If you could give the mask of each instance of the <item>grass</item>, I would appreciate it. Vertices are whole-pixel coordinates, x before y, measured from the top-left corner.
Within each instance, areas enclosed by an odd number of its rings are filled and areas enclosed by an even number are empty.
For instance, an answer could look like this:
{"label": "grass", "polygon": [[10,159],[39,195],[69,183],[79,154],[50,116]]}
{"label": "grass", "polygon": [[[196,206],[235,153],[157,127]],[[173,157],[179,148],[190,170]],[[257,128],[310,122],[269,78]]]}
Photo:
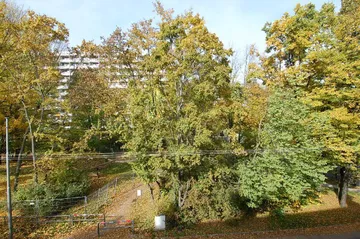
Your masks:
{"label": "grass", "polygon": [[[116,163],[110,162],[103,159],[99,160],[90,160],[83,163],[85,169],[90,176],[91,182],[90,192],[94,191],[101,187],[112,180],[119,176],[123,176],[131,174],[131,168],[130,164],[124,163]],[[19,187],[24,187],[29,184],[33,182],[33,167],[31,162],[23,162],[19,178]],[[0,165],[0,201],[6,200],[6,165],[2,162]],[[10,168],[10,172],[11,188],[13,188],[14,181],[15,177],[14,177],[16,169],[16,163],[11,163]],[[43,176],[40,173],[40,180]]]}
{"label": "grass", "polygon": [[[91,178],[91,192],[96,190],[117,177],[119,177],[117,191],[109,191],[110,199],[114,199],[115,193],[118,195],[132,187],[133,183],[131,179],[133,175],[130,164],[124,163],[113,163],[102,159],[103,160],[89,160],[89,162],[82,162],[87,172]],[[14,229],[16,227],[15,238],[53,238],[53,235],[57,232],[64,233],[68,232],[85,224],[76,224],[72,226],[68,223],[61,223],[46,225],[42,225],[39,229],[35,224],[34,226],[34,221],[14,221]],[[21,169],[20,182],[20,187],[32,183],[33,172],[31,163],[24,163]],[[3,163],[0,167],[0,200],[6,200],[6,171],[5,166]],[[7,228],[4,222],[0,219],[0,238],[6,237],[7,233]],[[16,164],[11,164],[11,175],[15,175]],[[62,213],[69,214],[76,210],[78,208],[74,207]],[[89,201],[88,210],[97,203],[96,201],[90,203]],[[0,216],[6,215],[6,211],[4,209],[2,214],[0,212]],[[15,177],[11,176],[11,182],[13,183]],[[34,233],[35,229],[38,234]],[[40,174],[40,178],[44,177]]]}
{"label": "grass", "polygon": [[[267,213],[258,214],[253,216],[244,216],[227,220],[222,220],[204,221],[190,228],[183,229],[177,228],[167,229],[166,231],[156,232],[138,229],[137,234],[142,238],[147,238],[156,237],[160,238],[165,237],[175,238],[184,236],[198,238],[257,238],[302,235],[325,234],[330,234],[353,231],[360,227],[360,194],[356,193],[349,193],[348,204],[348,208],[339,208],[339,206],[335,192],[331,190],[324,190],[320,195],[319,200],[314,200],[306,206],[297,211],[287,210],[283,216],[274,216]],[[133,214],[146,215],[154,209],[154,205],[151,200],[149,191],[143,191],[143,196],[133,204]],[[113,200],[113,204],[108,207],[108,209],[113,207],[118,204],[120,199],[126,195],[126,191],[133,187],[131,181],[125,180],[118,185],[119,190]],[[95,229],[94,225],[89,225],[82,229],[76,230],[74,238],[86,238],[90,233],[94,233]],[[123,231],[120,229],[108,231],[100,238],[121,238]],[[111,172],[127,172],[113,166],[117,169],[107,169]],[[153,217],[147,222],[151,227],[153,224]],[[59,234],[57,238],[64,238]],[[139,226],[139,221],[134,225]]]}
{"label": "grass", "polygon": [[[21,168],[21,172],[19,178],[19,187],[22,187],[32,182],[33,178],[33,171],[32,164],[30,163],[24,162]],[[6,174],[6,166],[3,162],[0,166],[0,201],[2,200],[6,200],[6,189],[7,185]],[[10,176],[11,184],[11,188],[13,188],[14,182],[15,177],[14,177],[16,169],[16,163],[11,163],[10,166],[10,172],[11,178]]]}
{"label": "grass", "polygon": [[118,177],[122,179],[130,179],[133,175],[131,167],[131,165],[127,163],[116,163],[110,162],[105,164],[101,167],[96,167],[89,170],[88,171],[88,172],[91,177],[91,183],[90,192],[93,192],[100,188],[104,185],[110,182],[116,178]]}
{"label": "grass", "polygon": [[[295,235],[301,233],[306,229],[307,232],[316,233],[331,232],[330,228],[337,228],[337,224],[349,224],[349,226],[342,226],[351,231],[351,225],[360,226],[360,194],[356,193],[350,192],[348,198],[348,208],[339,208],[338,200],[334,191],[327,189],[322,192],[319,199],[310,202],[309,205],[303,207],[298,211],[286,210],[284,214],[279,216],[274,216],[267,213],[260,214],[253,216],[246,216],[225,220],[204,221],[190,228],[184,229],[175,228],[162,232],[155,232],[139,231],[140,235],[163,237],[172,237],[197,235],[204,236],[214,234],[225,234],[224,238],[231,238],[231,235],[236,235],[243,233],[252,233],[255,231],[271,231],[266,235],[283,230],[294,230]],[[91,177],[91,190],[94,191],[117,177],[123,178],[119,182],[119,190],[114,198],[115,204],[118,197],[120,198],[125,188],[131,187],[131,181],[129,180],[132,176],[130,165],[125,163],[113,163],[103,160],[101,161],[92,161],[86,164],[86,169]],[[143,192],[143,197],[137,202],[135,211],[140,212],[145,215],[147,210],[151,211],[154,206],[150,200],[150,196],[148,192]],[[23,186],[32,182],[32,164],[23,164],[19,183]],[[4,200],[6,196],[6,177],[5,164],[0,165],[0,199]],[[116,238],[117,232],[109,232],[110,238]],[[11,170],[11,174],[14,175],[16,165],[12,163]],[[47,227],[46,231],[51,230],[52,227]],[[153,224],[152,218],[148,223]],[[257,238],[248,236],[244,238]],[[322,229],[313,229],[325,227],[327,227]],[[110,236],[114,233],[114,237]],[[235,238],[243,238],[238,236]],[[61,227],[55,225],[54,227]]]}
{"label": "grass", "polygon": [[[267,238],[289,236],[329,234],[344,233],[358,230],[360,227],[360,194],[356,193],[349,193],[348,208],[340,208],[337,200],[336,193],[330,190],[326,190],[321,193],[319,200],[313,201],[298,211],[293,211],[287,210],[283,216],[273,216],[268,213],[264,213],[251,216],[244,216],[227,220],[222,220],[204,221],[190,228],[182,229],[176,227],[162,231],[155,232],[148,230],[138,228],[136,232],[140,238],[180,238],[185,235],[188,238],[222,238],[226,239],[235,238]],[[149,191],[146,191],[141,198],[137,199],[133,206],[133,211],[132,216],[138,217],[143,215],[143,219],[148,219],[145,217],[153,212],[155,206],[151,201]],[[120,238],[124,231],[120,229],[108,231],[100,238]],[[80,234],[76,238],[86,238],[89,232],[95,231],[94,227],[88,227],[87,230],[80,230]],[[153,225],[153,215],[144,223],[148,223],[151,228]],[[135,225],[139,227],[139,218],[137,218]],[[123,195],[121,193],[117,198]]]}
{"label": "grass", "polygon": [[[297,231],[310,230],[310,228],[335,227],[341,224],[355,225],[354,229],[360,225],[360,193],[349,193],[348,200],[348,208],[340,208],[335,191],[326,190],[321,193],[318,201],[314,201],[308,205],[295,212],[295,211],[288,210],[282,215],[275,216],[268,213],[264,213],[251,216],[244,215],[244,216],[227,220],[222,220],[204,221],[190,228],[179,230],[179,228],[175,228],[160,232],[150,232],[151,236],[162,237],[168,237],[191,236],[198,235],[202,236],[216,234],[221,234],[232,235],[244,233],[252,233],[255,231],[269,231],[292,230]],[[142,210],[146,211],[146,205],[142,205]],[[328,232],[328,228],[323,230]]]}
{"label": "grass", "polygon": [[100,173],[104,175],[112,175],[117,176],[120,174],[131,172],[131,165],[127,163],[113,163],[106,167],[101,170]]}

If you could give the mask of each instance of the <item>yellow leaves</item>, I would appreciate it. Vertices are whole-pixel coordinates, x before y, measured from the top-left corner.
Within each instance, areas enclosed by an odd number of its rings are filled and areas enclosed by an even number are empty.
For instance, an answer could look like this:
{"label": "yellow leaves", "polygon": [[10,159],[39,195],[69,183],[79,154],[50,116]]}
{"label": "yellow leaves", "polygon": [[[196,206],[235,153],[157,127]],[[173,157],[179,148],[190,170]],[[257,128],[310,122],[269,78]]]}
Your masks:
{"label": "yellow leaves", "polygon": [[[313,4],[297,5],[292,16],[285,13],[281,19],[275,21],[271,24],[267,23],[264,29],[267,36],[267,56],[259,57],[260,63],[256,65],[251,65],[250,72],[252,79],[262,79],[270,87],[283,87],[290,88],[295,91],[302,91],[302,101],[311,107],[314,113],[319,112],[317,121],[325,121],[316,126],[315,135],[323,141],[330,156],[337,163],[356,163],[355,152],[359,149],[360,132],[359,127],[360,123],[359,104],[360,100],[359,61],[358,57],[360,52],[358,32],[360,17],[360,10],[345,14],[336,14],[334,4],[324,4],[320,10],[316,10]],[[249,118],[249,114],[243,114],[245,119]]]}
{"label": "yellow leaves", "polygon": [[330,116],[334,123],[338,124],[341,128],[342,128],[346,127],[344,126],[345,124],[348,129],[350,125],[357,127],[355,126],[360,125],[360,116],[356,114],[350,113],[349,113],[347,108],[343,107],[338,107],[340,108],[336,108],[330,111]]}

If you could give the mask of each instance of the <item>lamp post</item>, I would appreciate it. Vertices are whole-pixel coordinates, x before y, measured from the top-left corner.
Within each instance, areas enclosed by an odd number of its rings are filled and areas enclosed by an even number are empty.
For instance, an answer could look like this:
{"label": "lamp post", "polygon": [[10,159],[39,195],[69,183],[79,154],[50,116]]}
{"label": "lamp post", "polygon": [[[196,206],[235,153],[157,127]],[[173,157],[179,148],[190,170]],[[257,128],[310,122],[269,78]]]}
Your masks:
{"label": "lamp post", "polygon": [[8,217],[9,236],[9,239],[12,239],[13,237],[12,217],[12,213],[11,196],[10,176],[10,171],[9,152],[9,136],[8,127],[9,129],[8,117],[6,117],[6,167],[7,185],[7,199]]}

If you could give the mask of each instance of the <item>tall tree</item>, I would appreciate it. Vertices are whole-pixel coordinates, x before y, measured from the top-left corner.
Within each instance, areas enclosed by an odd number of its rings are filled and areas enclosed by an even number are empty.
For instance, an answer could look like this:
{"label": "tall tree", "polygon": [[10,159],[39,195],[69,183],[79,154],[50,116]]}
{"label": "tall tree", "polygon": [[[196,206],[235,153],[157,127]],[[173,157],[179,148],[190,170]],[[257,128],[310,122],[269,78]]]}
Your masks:
{"label": "tall tree", "polygon": [[[38,15],[30,10],[15,21],[8,20],[4,22],[8,25],[5,31],[5,38],[8,38],[9,47],[2,49],[1,60],[2,67],[1,80],[2,85],[7,86],[11,85],[11,89],[7,89],[9,93],[6,96],[5,105],[14,103],[17,107],[23,109],[21,114],[27,125],[26,133],[28,130],[30,136],[34,170],[34,181],[38,182],[36,159],[36,138],[40,139],[45,137],[45,130],[49,127],[45,123],[45,119],[49,119],[50,114],[49,110],[54,109],[56,90],[60,74],[57,68],[57,64],[56,57],[62,42],[66,41],[68,32],[64,25],[53,18],[48,17],[44,15]],[[5,9],[9,8],[4,1],[1,6]],[[9,19],[7,11],[4,11],[6,17]]]}
{"label": "tall tree", "polygon": [[267,42],[267,55],[260,58],[261,62],[252,72],[252,77],[261,79],[268,85],[276,85],[280,87],[297,89],[302,91],[302,99],[311,105],[314,113],[320,113],[320,117],[329,117],[329,124],[323,132],[322,137],[325,147],[324,156],[340,168],[339,199],[342,207],[346,206],[347,185],[349,181],[351,171],[355,170],[359,163],[360,136],[359,125],[360,120],[359,107],[360,96],[359,63],[359,33],[358,28],[360,20],[360,6],[358,1],[345,1],[340,14],[336,13],[334,4],[324,4],[320,10],[316,10],[314,4],[308,4],[303,6],[297,5],[294,15],[286,14],[279,20],[266,24],[264,28]]}
{"label": "tall tree", "polygon": [[231,98],[230,77],[231,69],[228,61],[232,51],[225,48],[216,35],[209,32],[203,19],[198,15],[191,12],[176,16],[170,11],[165,10],[160,3],[156,3],[156,10],[161,20],[157,27],[153,25],[152,21],[144,21],[133,25],[127,36],[128,52],[136,55],[128,55],[126,59],[132,59],[125,69],[131,76],[127,84],[129,93],[126,118],[120,118],[127,121],[127,130],[123,128],[117,129],[128,134],[125,147],[139,159],[134,164],[134,168],[140,177],[148,183],[157,183],[163,192],[173,191],[175,197],[175,204],[179,210],[183,208],[190,190],[196,181],[203,177],[211,176],[211,170],[220,172],[224,161],[208,155],[201,155],[201,150],[213,150],[227,148],[227,143],[222,131],[228,127],[228,115],[226,110]]}

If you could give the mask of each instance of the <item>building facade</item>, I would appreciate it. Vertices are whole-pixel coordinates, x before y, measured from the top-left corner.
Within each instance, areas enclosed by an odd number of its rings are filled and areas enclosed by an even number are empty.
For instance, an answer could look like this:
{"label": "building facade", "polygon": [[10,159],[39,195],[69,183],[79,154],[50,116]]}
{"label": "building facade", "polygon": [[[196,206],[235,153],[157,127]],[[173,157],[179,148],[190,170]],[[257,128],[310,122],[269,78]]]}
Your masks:
{"label": "building facade", "polygon": [[76,55],[67,51],[62,53],[61,52],[59,59],[59,69],[62,76],[62,77],[57,88],[59,92],[59,101],[63,102],[65,97],[68,93],[69,85],[71,81],[73,75],[76,70],[81,69],[94,69],[99,68],[99,63],[100,65],[99,59],[96,57],[91,58],[89,57],[77,57]]}

